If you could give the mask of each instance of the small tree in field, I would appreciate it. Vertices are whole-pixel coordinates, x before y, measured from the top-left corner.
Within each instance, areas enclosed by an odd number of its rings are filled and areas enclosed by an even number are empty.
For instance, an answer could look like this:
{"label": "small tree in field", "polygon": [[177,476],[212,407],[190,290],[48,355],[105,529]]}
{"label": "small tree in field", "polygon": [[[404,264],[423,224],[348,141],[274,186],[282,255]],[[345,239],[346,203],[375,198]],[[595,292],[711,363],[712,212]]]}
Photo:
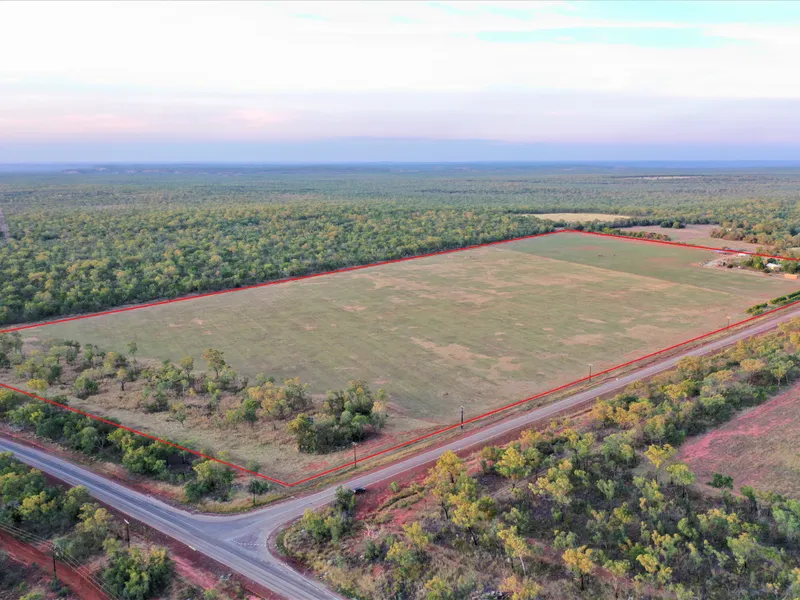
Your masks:
{"label": "small tree in field", "polygon": [[138,351],[138,345],[134,341],[129,342],[127,347],[128,351],[132,358],[133,372],[135,377],[137,373],[137,368],[136,355]]}
{"label": "small tree in field", "polygon": [[215,379],[219,379],[220,371],[226,364],[221,351],[210,348],[204,351],[202,355],[203,360],[205,360],[209,367],[213,369],[215,373]]}

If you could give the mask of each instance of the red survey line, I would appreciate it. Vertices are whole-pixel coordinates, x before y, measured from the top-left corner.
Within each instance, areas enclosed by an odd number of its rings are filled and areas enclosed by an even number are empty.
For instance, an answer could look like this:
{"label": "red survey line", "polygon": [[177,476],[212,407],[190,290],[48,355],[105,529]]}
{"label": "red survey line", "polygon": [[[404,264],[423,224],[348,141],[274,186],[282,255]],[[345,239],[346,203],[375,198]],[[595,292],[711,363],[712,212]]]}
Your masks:
{"label": "red survey line", "polygon": [[[640,238],[569,229],[562,229],[548,232],[471,246],[440,251],[423,255],[412,256],[325,272],[272,281],[255,285],[168,300],[57,320],[0,331],[4,333],[132,310],[273,285],[327,275],[352,271],[383,265],[508,243],[562,232],[579,233],[636,241],[655,242],[685,248],[696,248],[718,252],[735,253],[739,251]],[[205,454],[78,409],[51,400],[0,382],[1,387],[76,413],[150,439],[265,480],[287,487],[292,487],[356,465],[360,462],[366,461],[460,427],[461,423],[450,425],[388,448],[296,481],[289,483]],[[466,420],[464,424],[472,423],[588,381],[595,378],[673,350],[730,329],[756,320],[800,304],[799,300],[757,315],[629,361],[498,408],[486,412]],[[796,260],[800,259],[745,252],[741,253],[785,260]]]}
{"label": "red survey line", "polygon": [[751,256],[756,256],[781,260],[794,261],[800,261],[800,258],[779,256],[752,252],[741,250],[735,250],[683,243],[679,242],[630,236],[572,229],[563,229],[562,231],[566,232],[607,237],[611,237],[617,239],[646,242],[675,246],[685,248],[693,248],[713,251],[718,253],[737,254],[745,254]]}
{"label": "red survey line", "polygon": [[109,420],[104,418],[29,392],[4,383],[0,382],[0,386],[12,391],[81,415],[86,417],[150,439],[169,446],[224,465],[252,475],[260,477],[283,486],[290,486],[285,482],[279,480],[205,454],[201,452],[179,445],[169,441]]}
{"label": "red survey line", "polygon": [[488,247],[560,233],[577,233],[601,236],[634,241],[657,243],[685,248],[693,248],[733,254],[738,253],[782,260],[798,261],[800,258],[785,257],[734,250],[730,250],[675,242],[571,229],[564,228],[546,232],[480,244],[455,248],[372,263],[316,273],[274,280],[257,284],[158,301],[120,308],[18,326],[0,330],[0,334],[31,329],[131,311],[163,305],[237,292],[343,273],[408,261]]}
{"label": "red survey line", "polygon": [[310,279],[325,276],[344,273],[397,263],[482,248],[549,235],[561,233],[567,230],[554,230],[548,232],[468,246],[455,248],[372,263],[341,268],[334,270],[274,280],[257,284],[205,293],[158,301],[121,308],[80,315],[9,328],[0,330],[0,334],[42,327],[131,311],[163,305],[254,289]]}
{"label": "red survey line", "polygon": [[[648,359],[736,327],[756,320],[799,304],[800,300],[794,302],[701,335],[604,370],[591,375],[573,381],[504,406],[481,414],[464,421],[465,425],[522,405],[529,402],[588,381],[595,378]],[[362,462],[457,428],[461,426],[461,422],[439,429],[424,435],[361,458],[327,470],[292,483],[290,486],[298,485],[343,469],[355,466],[358,462]]]}

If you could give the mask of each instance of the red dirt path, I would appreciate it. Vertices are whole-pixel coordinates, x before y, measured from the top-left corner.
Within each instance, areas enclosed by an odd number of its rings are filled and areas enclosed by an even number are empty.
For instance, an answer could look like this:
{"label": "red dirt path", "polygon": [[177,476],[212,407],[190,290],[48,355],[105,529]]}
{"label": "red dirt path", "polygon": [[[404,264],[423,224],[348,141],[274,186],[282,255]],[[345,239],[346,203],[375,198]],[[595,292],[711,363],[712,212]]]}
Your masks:
{"label": "red dirt path", "polygon": [[[26,565],[37,565],[46,571],[52,570],[52,557],[33,546],[20,541],[5,532],[0,531],[0,545],[16,560]],[[109,600],[108,596],[89,583],[71,567],[63,563],[57,561],[56,568],[58,578],[83,600]]]}

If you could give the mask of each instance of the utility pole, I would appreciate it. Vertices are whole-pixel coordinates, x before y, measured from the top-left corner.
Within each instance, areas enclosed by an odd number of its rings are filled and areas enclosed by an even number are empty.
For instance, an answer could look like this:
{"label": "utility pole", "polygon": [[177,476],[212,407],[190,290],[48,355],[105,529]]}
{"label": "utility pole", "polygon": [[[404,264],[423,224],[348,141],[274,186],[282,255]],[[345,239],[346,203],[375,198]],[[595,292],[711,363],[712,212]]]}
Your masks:
{"label": "utility pole", "polygon": [[255,486],[256,480],[254,479],[251,480],[252,501],[252,505],[255,506],[256,502],[256,484]]}
{"label": "utility pole", "polygon": [[57,579],[57,572],[56,561],[57,547],[53,544],[52,553],[53,575],[53,580]]}
{"label": "utility pole", "polygon": [[589,378],[593,377],[592,376],[592,372],[593,364],[591,363],[588,364],[589,368]]}
{"label": "utility pole", "polygon": [[357,459],[356,450],[357,444],[356,442],[352,442],[353,451],[354,461],[354,468],[356,467],[357,463]]}
{"label": "utility pole", "polygon": [[727,316],[727,326],[730,327],[731,321],[731,316]]}
{"label": "utility pole", "polygon": [[128,549],[130,549],[130,531],[129,527],[130,523],[127,519],[124,519],[126,534],[126,540]]}
{"label": "utility pole", "polygon": [[461,411],[461,420],[460,427],[463,431],[464,423],[464,407],[463,405],[460,407]]}

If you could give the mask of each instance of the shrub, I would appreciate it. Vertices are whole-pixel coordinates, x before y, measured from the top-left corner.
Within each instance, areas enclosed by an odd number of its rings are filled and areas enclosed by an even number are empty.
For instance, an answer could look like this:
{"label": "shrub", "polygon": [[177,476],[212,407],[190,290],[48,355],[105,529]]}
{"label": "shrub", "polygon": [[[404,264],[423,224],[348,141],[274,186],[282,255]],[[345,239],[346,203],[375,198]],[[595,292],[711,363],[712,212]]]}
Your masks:
{"label": "shrub", "polygon": [[97,382],[85,374],[83,374],[77,377],[73,385],[73,391],[78,398],[84,399],[99,392],[99,386]]}

